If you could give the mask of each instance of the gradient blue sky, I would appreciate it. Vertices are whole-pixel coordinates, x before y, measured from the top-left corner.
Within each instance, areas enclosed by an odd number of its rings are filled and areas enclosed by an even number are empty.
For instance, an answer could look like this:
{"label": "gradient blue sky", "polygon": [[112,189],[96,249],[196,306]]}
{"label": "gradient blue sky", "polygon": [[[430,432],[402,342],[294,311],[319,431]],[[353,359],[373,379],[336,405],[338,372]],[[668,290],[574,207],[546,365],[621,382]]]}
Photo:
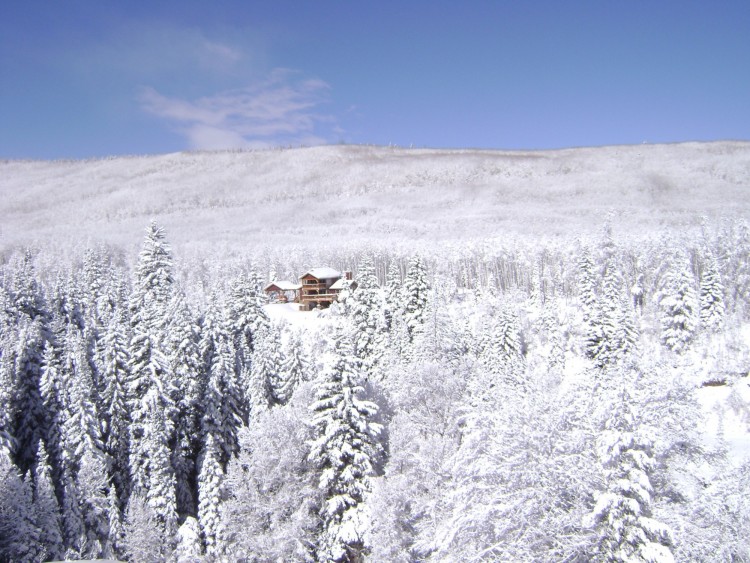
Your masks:
{"label": "gradient blue sky", "polygon": [[109,2],[101,0],[5,1],[0,8],[0,158],[64,158],[173,152],[181,150],[339,143],[395,144],[399,146],[528,149],[691,140],[750,139],[750,1],[439,1],[211,1]]}

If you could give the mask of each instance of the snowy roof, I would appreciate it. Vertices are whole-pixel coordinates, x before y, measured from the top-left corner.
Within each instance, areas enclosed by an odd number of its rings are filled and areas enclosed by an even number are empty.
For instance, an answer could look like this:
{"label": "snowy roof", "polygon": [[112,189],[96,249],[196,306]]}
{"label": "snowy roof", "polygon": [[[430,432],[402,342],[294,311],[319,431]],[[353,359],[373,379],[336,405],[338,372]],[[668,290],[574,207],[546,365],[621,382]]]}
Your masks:
{"label": "snowy roof", "polygon": [[340,278],[342,273],[331,268],[325,267],[321,267],[319,268],[314,268],[305,273],[302,277],[310,275],[318,279],[325,279]]}
{"label": "snowy roof", "polygon": [[337,290],[341,290],[349,288],[352,282],[352,280],[348,280],[344,278],[341,278],[331,285],[330,289]]}
{"label": "snowy roof", "polygon": [[266,291],[275,287],[276,288],[282,291],[286,291],[297,290],[301,288],[302,285],[291,282],[287,280],[282,280],[278,281],[274,281],[267,285],[264,289]]}

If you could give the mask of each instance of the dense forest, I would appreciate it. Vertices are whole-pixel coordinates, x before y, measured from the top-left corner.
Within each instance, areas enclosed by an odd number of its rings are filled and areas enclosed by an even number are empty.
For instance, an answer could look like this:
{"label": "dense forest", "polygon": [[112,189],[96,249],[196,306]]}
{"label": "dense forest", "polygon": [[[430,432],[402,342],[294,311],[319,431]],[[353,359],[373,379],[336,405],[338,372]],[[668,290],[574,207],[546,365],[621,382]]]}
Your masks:
{"label": "dense forest", "polygon": [[[747,393],[750,358],[750,230],[741,220],[706,224],[695,238],[673,228],[663,236],[637,241],[619,240],[608,224],[598,237],[576,243],[463,247],[405,256],[374,248],[314,256],[329,263],[309,263],[305,253],[283,253],[209,267],[174,257],[163,228],[152,222],[132,268],[121,251],[98,246],[67,262],[39,251],[8,252],[0,269],[0,562],[109,558],[131,561],[750,561],[750,468],[740,447],[748,430],[735,422],[750,415]],[[307,268],[322,265],[354,270],[358,285],[327,310],[299,314],[315,323],[275,321],[261,289],[273,276],[295,278]],[[726,398],[714,412],[706,408],[706,397],[720,389]]]}

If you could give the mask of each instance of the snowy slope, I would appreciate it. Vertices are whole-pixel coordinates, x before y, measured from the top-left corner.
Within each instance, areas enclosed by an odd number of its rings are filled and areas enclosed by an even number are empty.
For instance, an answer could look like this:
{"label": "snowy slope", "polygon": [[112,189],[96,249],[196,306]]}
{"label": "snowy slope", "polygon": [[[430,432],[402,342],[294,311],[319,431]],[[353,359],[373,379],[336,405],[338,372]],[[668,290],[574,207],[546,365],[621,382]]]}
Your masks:
{"label": "snowy slope", "polygon": [[722,142],[608,147],[539,152],[420,150],[362,146],[338,146],[247,152],[190,153],[80,161],[0,161],[0,250],[16,245],[102,241],[133,248],[139,243],[142,230],[151,218],[158,218],[166,227],[175,249],[184,253],[191,249],[222,254],[250,245],[289,245],[324,244],[333,246],[361,240],[376,244],[387,238],[390,244],[420,240],[435,243],[504,236],[566,237],[599,228],[607,212],[633,233],[652,233],[666,225],[697,226],[700,216],[747,215],[750,178],[750,142]]}

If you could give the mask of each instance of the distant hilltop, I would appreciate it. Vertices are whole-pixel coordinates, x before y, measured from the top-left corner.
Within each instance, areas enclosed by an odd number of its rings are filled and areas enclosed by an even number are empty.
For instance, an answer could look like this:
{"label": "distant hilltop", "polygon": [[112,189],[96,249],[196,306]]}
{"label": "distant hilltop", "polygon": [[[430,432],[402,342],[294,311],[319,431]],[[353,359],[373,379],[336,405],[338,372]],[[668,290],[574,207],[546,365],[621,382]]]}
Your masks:
{"label": "distant hilltop", "polygon": [[502,237],[575,237],[600,228],[607,214],[635,236],[656,232],[667,226],[698,227],[701,218],[747,216],[750,208],[750,142],[724,142],[621,146],[543,151],[445,150],[343,145],[265,151],[197,152],[79,161],[0,161],[0,249],[26,245],[56,245],[87,241],[135,247],[145,224],[155,216],[165,226],[176,249],[227,251],[252,245],[285,246],[326,245],[329,249],[361,240],[370,244],[439,244]]}

